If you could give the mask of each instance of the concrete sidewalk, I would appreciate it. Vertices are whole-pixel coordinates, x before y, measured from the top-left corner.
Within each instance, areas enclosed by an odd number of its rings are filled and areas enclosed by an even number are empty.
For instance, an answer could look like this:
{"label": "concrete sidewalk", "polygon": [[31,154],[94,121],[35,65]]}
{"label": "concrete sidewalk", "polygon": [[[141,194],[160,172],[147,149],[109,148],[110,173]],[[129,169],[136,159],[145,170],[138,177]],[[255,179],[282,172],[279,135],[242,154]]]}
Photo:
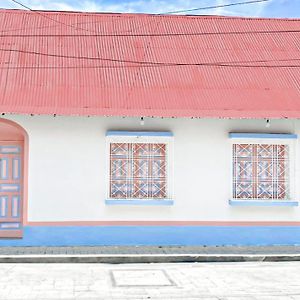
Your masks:
{"label": "concrete sidewalk", "polygon": [[102,263],[160,263],[183,262],[232,262],[255,261],[300,261],[300,246],[245,246],[241,247],[235,246],[211,246],[207,247],[203,246],[108,246],[83,247],[0,247],[0,263]]}
{"label": "concrete sidewalk", "polygon": [[0,300],[118,300],[195,300],[300,300],[300,262],[245,262],[241,263],[193,263],[159,264],[124,264],[120,265],[104,264],[0,264]]}

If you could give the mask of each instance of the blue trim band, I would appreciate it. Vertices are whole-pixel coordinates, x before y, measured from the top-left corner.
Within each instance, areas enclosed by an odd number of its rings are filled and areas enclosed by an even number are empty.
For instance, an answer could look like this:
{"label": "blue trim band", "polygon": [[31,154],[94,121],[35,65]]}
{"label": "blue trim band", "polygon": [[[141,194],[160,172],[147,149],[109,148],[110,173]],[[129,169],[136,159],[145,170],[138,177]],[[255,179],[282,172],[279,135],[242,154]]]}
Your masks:
{"label": "blue trim band", "polygon": [[229,133],[229,138],[252,138],[275,139],[297,139],[297,134],[284,134],[266,133]]}
{"label": "blue trim band", "polygon": [[229,200],[229,204],[232,206],[298,206],[298,202],[296,201],[284,201],[276,200],[278,201],[259,200]]}
{"label": "blue trim band", "polygon": [[269,245],[300,245],[300,226],[142,226],[137,226],[24,226],[23,239],[0,239],[0,246],[81,246],[130,245],[135,246],[168,245],[189,246],[206,245],[210,246],[219,245],[254,245],[258,246]]}
{"label": "blue trim band", "polygon": [[[11,183],[4,183],[0,184],[0,192],[6,193],[10,193],[19,192],[20,190],[20,186],[19,184]],[[15,187],[15,189],[14,190],[10,189],[7,190],[5,187]]]}
{"label": "blue trim band", "polygon": [[[21,150],[20,146],[6,145],[8,146],[0,146],[0,152],[3,154],[18,154],[22,151]],[[4,150],[2,150],[3,148],[6,149],[12,149],[16,148],[17,150],[17,152],[13,151],[9,152],[10,151],[6,152],[8,151],[4,152],[1,152]]]}
{"label": "blue trim band", "polygon": [[171,206],[175,203],[174,202],[173,200],[166,199],[168,200],[126,200],[118,199],[114,200],[108,199],[104,201],[106,205],[131,205],[158,206]]}
{"label": "blue trim band", "polygon": [[[0,224],[1,231],[2,230],[6,230],[4,231],[9,230],[13,231],[16,230],[20,230],[21,228],[21,224],[17,222],[4,222]],[[9,225],[13,224],[17,226],[11,227],[6,227],[4,226],[8,224]]]}
{"label": "blue trim band", "polygon": [[[5,157],[3,157],[0,161],[0,179],[2,180],[6,180],[8,179],[9,165],[9,159]],[[6,161],[6,172],[5,176],[2,177],[3,173],[3,161]]]}
{"label": "blue trim band", "polygon": [[107,131],[106,134],[106,136],[149,136],[168,137],[172,137],[174,133],[170,132],[151,131]]}
{"label": "blue trim band", "polygon": [[[13,158],[12,161],[12,176],[14,180],[16,180],[20,179],[21,171],[21,159],[19,158]],[[19,176],[16,176],[15,171],[15,163],[18,162],[18,166],[17,164],[18,169],[18,173],[17,175]]]}
{"label": "blue trim band", "polygon": [[[6,196],[0,196],[0,218],[7,218],[8,210],[8,198],[10,197]],[[5,212],[2,211],[2,203],[3,199],[5,202]]]}

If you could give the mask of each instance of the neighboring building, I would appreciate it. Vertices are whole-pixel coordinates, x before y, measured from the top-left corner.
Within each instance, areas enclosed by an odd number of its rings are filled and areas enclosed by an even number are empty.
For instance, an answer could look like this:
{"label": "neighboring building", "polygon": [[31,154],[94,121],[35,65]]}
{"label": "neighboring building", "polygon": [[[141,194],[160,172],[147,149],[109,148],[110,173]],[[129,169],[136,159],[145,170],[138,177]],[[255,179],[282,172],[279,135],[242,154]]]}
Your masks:
{"label": "neighboring building", "polygon": [[300,19],[260,19],[207,16],[177,16],[48,12],[33,12],[13,10],[0,10],[0,135],[0,245],[229,245],[300,244],[300,168],[298,135],[300,130]]}

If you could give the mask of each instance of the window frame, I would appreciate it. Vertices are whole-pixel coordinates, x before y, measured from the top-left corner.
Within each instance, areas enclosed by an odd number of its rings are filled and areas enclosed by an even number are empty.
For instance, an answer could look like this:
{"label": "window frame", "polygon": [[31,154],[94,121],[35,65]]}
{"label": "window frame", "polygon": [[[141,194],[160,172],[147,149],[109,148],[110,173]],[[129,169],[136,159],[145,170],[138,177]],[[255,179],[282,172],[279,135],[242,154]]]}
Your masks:
{"label": "window frame", "polygon": [[[269,134],[261,133],[229,133],[230,143],[230,197],[229,204],[233,206],[298,206],[298,201],[295,201],[295,175],[296,167],[295,169],[296,161],[296,143],[297,135],[293,134],[277,134],[267,133]],[[234,180],[233,171],[234,166],[233,147],[234,144],[253,144],[282,145],[289,145],[289,173],[288,177],[289,193],[289,199],[262,199],[256,198],[242,199],[234,198],[234,189],[233,184]]]}
{"label": "window frame", "polygon": [[[106,188],[105,205],[147,205],[152,206],[161,205],[166,206],[173,205],[173,139],[173,135],[171,132],[153,131],[108,131],[106,134],[106,167],[105,178]],[[119,198],[110,198],[110,162],[110,144],[113,143],[161,143],[166,144],[166,190],[167,198],[125,198],[127,199]]]}

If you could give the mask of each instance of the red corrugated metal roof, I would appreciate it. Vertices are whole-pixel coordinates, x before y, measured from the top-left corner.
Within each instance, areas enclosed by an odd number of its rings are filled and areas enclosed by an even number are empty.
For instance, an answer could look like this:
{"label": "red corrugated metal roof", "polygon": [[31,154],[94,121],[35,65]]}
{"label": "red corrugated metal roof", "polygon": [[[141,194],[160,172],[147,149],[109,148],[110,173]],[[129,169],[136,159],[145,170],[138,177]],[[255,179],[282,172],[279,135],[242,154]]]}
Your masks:
{"label": "red corrugated metal roof", "polygon": [[[209,16],[163,16],[157,15],[123,14],[72,13],[60,12],[33,12],[18,10],[0,10],[0,112],[26,114],[91,115],[188,117],[277,118],[300,118],[300,19],[259,19]],[[136,62],[148,62],[142,64]]]}

